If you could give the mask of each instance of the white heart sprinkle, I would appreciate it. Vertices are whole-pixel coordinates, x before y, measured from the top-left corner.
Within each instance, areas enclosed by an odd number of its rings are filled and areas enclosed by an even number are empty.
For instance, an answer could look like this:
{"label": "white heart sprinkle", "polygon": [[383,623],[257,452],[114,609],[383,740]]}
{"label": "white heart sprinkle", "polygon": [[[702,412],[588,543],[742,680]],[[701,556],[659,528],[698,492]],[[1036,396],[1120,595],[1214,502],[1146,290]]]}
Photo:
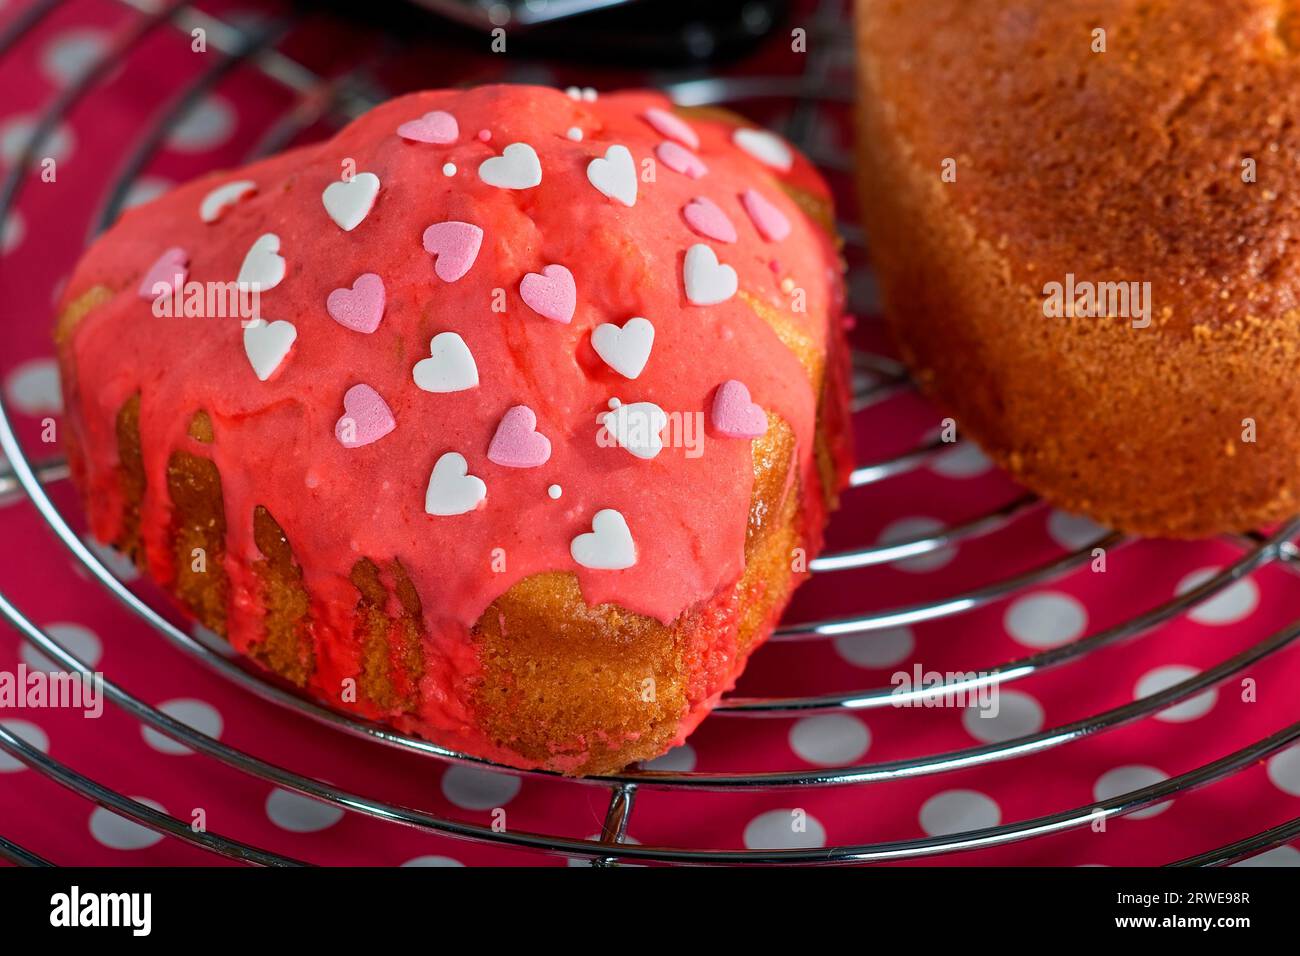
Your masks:
{"label": "white heart sprinkle", "polygon": [[478,175],[485,183],[502,188],[517,189],[525,189],[537,186],[542,181],[542,172],[539,159],[535,151],[530,145],[523,143],[513,143],[504,148],[502,155],[488,158],[478,167]]}
{"label": "white heart sprinkle", "polygon": [[373,206],[380,188],[380,180],[372,173],[362,171],[349,180],[332,182],[322,193],[322,202],[331,219],[345,231],[352,231],[366,218]]}
{"label": "white heart sprinkle", "polygon": [[782,171],[789,171],[793,163],[793,154],[789,146],[776,135],[768,131],[750,128],[740,128],[733,132],[733,142],[744,151],[765,164]]}
{"label": "white heart sprinkle", "polygon": [[278,320],[269,323],[264,319],[258,319],[251,322],[244,328],[243,339],[245,353],[259,381],[268,381],[288,355],[297,337],[296,327],[288,321]]}
{"label": "white heart sprinkle", "polygon": [[683,275],[686,298],[692,303],[698,305],[711,305],[725,301],[733,296],[737,290],[738,280],[735,270],[730,265],[720,264],[714,251],[706,244],[698,243],[688,248],[684,262]]}
{"label": "white heart sprinkle", "polygon": [[476,387],[479,383],[478,371],[472,354],[461,336],[454,332],[444,332],[435,336],[430,343],[430,357],[417,362],[413,369],[413,378],[417,386],[426,391],[437,393],[447,393],[465,390]]}
{"label": "white heart sprinkle", "polygon": [[448,452],[440,457],[433,468],[426,492],[425,509],[428,514],[439,516],[454,516],[473,511],[486,497],[486,484],[479,478],[469,474],[466,460],[460,453]]}
{"label": "white heart sprinkle", "polygon": [[609,323],[600,324],[592,332],[591,343],[598,356],[610,367],[628,379],[636,379],[647,364],[653,344],[655,331],[652,323],[643,317],[635,317],[628,320],[622,327]]}
{"label": "white heart sprinkle", "polygon": [[606,570],[619,570],[635,565],[637,558],[635,544],[625,518],[619,511],[612,509],[602,509],[595,514],[592,521],[593,532],[580,534],[571,541],[571,555],[578,564],[589,569]]}
{"label": "white heart sprinkle", "polygon": [[245,257],[238,276],[239,283],[256,289],[261,292],[265,292],[276,287],[285,278],[286,264],[284,258],[279,255],[280,240],[277,234],[267,233],[261,236],[253,243]]}
{"label": "white heart sprinkle", "polygon": [[634,206],[637,196],[637,179],[635,165],[630,151],[624,146],[616,144],[608,147],[604,158],[593,158],[587,167],[587,176],[592,185],[605,196],[616,200],[629,207]]}
{"label": "white heart sprinkle", "polygon": [[601,420],[605,430],[615,442],[636,457],[645,460],[653,459],[662,451],[663,445],[661,434],[668,423],[668,417],[661,407],[651,402],[637,402],[622,405],[603,415]]}
{"label": "white heart sprinkle", "polygon": [[255,181],[241,180],[224,184],[210,191],[200,203],[199,212],[201,220],[205,223],[212,223],[218,220],[226,210],[245,196],[255,192],[257,188]]}

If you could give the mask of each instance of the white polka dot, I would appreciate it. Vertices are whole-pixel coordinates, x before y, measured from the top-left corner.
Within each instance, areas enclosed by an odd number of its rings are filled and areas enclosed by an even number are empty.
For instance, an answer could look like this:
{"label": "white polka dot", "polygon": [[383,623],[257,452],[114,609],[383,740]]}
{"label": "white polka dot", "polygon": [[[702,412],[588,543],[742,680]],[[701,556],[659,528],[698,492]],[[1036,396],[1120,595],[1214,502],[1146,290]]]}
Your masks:
{"label": "white polka dot", "polygon": [[642,768],[647,770],[680,773],[686,773],[694,770],[697,762],[697,756],[691,744],[683,744],[670,750],[661,756],[642,763]]}
{"label": "white polka dot", "polygon": [[[909,517],[895,521],[882,530],[878,539],[879,544],[888,545],[919,537],[928,537],[942,531],[946,527],[942,521],[928,517]],[[948,546],[913,557],[893,562],[889,565],[897,570],[915,573],[925,573],[939,569],[951,562],[956,555],[956,547]]]}
{"label": "white polka dot", "polygon": [[[1195,668],[1184,665],[1168,665],[1153,669],[1141,677],[1134,688],[1135,700],[1151,696],[1194,677],[1201,672]],[[1205,715],[1213,709],[1217,700],[1217,690],[1212,688],[1181,703],[1166,709],[1154,715],[1157,720],[1177,723],[1190,721]]]}
{"label": "white polka dot", "polygon": [[12,210],[4,219],[3,225],[0,229],[0,254],[9,254],[16,250],[25,237],[26,231],[25,222],[18,210]]}
{"label": "white polka dot", "polygon": [[556,500],[562,496],[563,490],[559,484],[551,484],[547,490],[548,495],[551,499]]}
{"label": "white polka dot", "polygon": [[905,626],[876,631],[858,635],[846,635],[833,638],[833,645],[837,653],[849,663],[862,668],[879,669],[895,666],[906,660],[914,651],[915,641],[912,631]]}
{"label": "white polka dot", "polygon": [[401,864],[402,868],[413,867],[463,867],[464,864],[450,857],[435,855],[427,855],[414,858]]}
{"label": "white polka dot", "polygon": [[1259,868],[1272,867],[1300,867],[1300,849],[1289,845],[1283,845],[1230,865],[1232,867]]}
{"label": "white polka dot", "polygon": [[1087,614],[1082,604],[1072,596],[1060,592],[1042,591],[1020,597],[1010,604],[1004,616],[1004,627],[1012,639],[1023,645],[1034,648],[1052,648],[1075,640],[1083,634],[1087,624]]}
{"label": "white polka dot", "polygon": [[62,399],[57,364],[53,358],[31,360],[20,365],[8,376],[6,389],[9,399],[18,410],[33,415],[58,414],[62,412]]}
{"label": "white polka dot", "polygon": [[[1259,589],[1252,578],[1244,578],[1193,607],[1187,614],[1190,619],[1204,625],[1220,625],[1236,623],[1251,614],[1259,603]],[[1218,574],[1221,569],[1217,567],[1206,567],[1188,574],[1176,586],[1175,593],[1180,596],[1190,591]]]}
{"label": "white polka dot", "polygon": [[1043,709],[1036,699],[1024,692],[994,687],[989,689],[989,704],[986,708],[977,703],[966,708],[962,714],[963,725],[971,736],[984,743],[999,743],[1036,733],[1042,729],[1044,722]]}
{"label": "white polka dot", "polygon": [[167,140],[167,144],[171,149],[182,152],[202,152],[219,146],[229,138],[235,127],[236,119],[234,109],[222,98],[210,94],[185,115],[179,123],[174,126]]}
{"label": "white polka dot", "polygon": [[993,467],[993,463],[974,442],[965,440],[952,449],[937,455],[930,463],[931,470],[945,477],[959,479],[974,477],[989,472]]}
{"label": "white polka dot", "polygon": [[919,815],[920,826],[925,833],[931,836],[943,836],[997,825],[1001,819],[1001,810],[991,798],[977,791],[956,789],[942,792],[930,798],[922,805]]}
{"label": "white polka dot", "polygon": [[583,140],[583,131],[577,127],[572,127],[568,129],[566,134],[568,139],[575,142]]}
{"label": "white polka dot", "polygon": [[222,656],[233,658],[237,656],[237,652],[225,638],[198,622],[194,622],[190,628],[190,634],[197,642]]}
{"label": "white polka dot", "polygon": [[454,163],[448,162],[443,165],[442,170],[443,174],[448,177],[451,177],[455,175],[457,171],[457,167]]}
{"label": "white polka dot", "polygon": [[55,85],[66,85],[75,82],[104,55],[108,44],[106,36],[98,30],[73,30],[65,33],[47,44],[41,55],[41,69]]}
{"label": "white polka dot", "polygon": [[[8,719],[0,720],[0,724],[9,732],[44,753],[49,753],[49,742],[48,735],[37,725],[25,720]],[[26,765],[16,757],[11,755],[6,751],[0,750],[0,773],[12,773],[25,769]]]}
{"label": "white polka dot", "polygon": [[1270,758],[1267,764],[1267,774],[1270,781],[1282,791],[1292,796],[1300,797],[1300,744],[1294,744]]}
{"label": "white polka dot", "polygon": [[[1168,775],[1154,767],[1138,765],[1130,765],[1116,768],[1103,774],[1094,785],[1094,799],[1099,802],[1103,802],[1126,793],[1146,788],[1168,779]],[[1170,800],[1127,814],[1128,819],[1146,819],[1162,813],[1172,804]]]}
{"label": "white polka dot", "polygon": [[[154,845],[164,839],[162,834],[99,806],[92,812],[89,823],[91,833],[95,840],[106,847],[121,850],[143,849]],[[164,807],[156,801],[138,796],[130,798],[159,812],[166,812]]]}
{"label": "white polka dot", "polygon": [[[139,580],[140,572],[130,557],[86,534],[82,539],[87,548],[106,566],[111,573],[121,581],[129,583]],[[90,577],[79,560],[75,561],[74,566],[83,577]]]}
{"label": "white polka dot", "polygon": [[[210,737],[220,738],[223,726],[221,715],[214,707],[202,701],[194,699],[173,699],[158,705],[157,710]],[[149,726],[142,726],[142,734],[146,743],[162,753],[176,755],[186,755],[192,753],[190,749]]]}
{"label": "white polka dot", "polygon": [[[79,624],[58,622],[47,625],[44,629],[49,636],[93,670],[97,667],[103,655],[102,643],[97,635],[89,629]],[[64,669],[28,642],[24,641],[20,649],[20,656],[30,669],[45,672],[56,672]]]}
{"label": "white polka dot", "polygon": [[826,834],[823,825],[814,817],[804,811],[785,808],[768,811],[753,818],[744,830],[743,841],[747,849],[808,849],[826,846]]}
{"label": "white polka dot", "polygon": [[170,180],[159,177],[145,176],[134,181],[127,191],[123,199],[122,210],[133,208],[144,204],[169,192],[175,186]]}
{"label": "white polka dot", "polygon": [[871,737],[868,727],[852,715],[828,714],[801,718],[794,723],[789,732],[789,743],[792,750],[804,760],[810,763],[828,766],[848,764],[858,760],[869,749]]}
{"label": "white polka dot", "polygon": [[[6,165],[11,166],[19,159],[38,123],[31,116],[18,116],[12,118],[0,126],[0,156]],[[75,140],[69,127],[60,123],[36,147],[35,164],[46,158],[51,158],[60,163],[67,159],[73,150]]]}
{"label": "white polka dot", "polygon": [[322,831],[338,823],[344,817],[344,810],[334,805],[323,803],[292,791],[277,788],[269,794],[264,809],[271,822],[282,829],[297,833],[305,833]]}
{"label": "white polka dot", "polygon": [[512,775],[469,766],[453,765],[444,773],[441,783],[442,792],[448,801],[463,809],[470,810],[487,810],[505,806],[517,795],[521,787],[521,779]]}
{"label": "white polka dot", "polygon": [[1047,532],[1056,544],[1068,551],[1073,552],[1081,549],[1104,537],[1108,532],[1104,527],[1085,517],[1054,509],[1047,518]]}

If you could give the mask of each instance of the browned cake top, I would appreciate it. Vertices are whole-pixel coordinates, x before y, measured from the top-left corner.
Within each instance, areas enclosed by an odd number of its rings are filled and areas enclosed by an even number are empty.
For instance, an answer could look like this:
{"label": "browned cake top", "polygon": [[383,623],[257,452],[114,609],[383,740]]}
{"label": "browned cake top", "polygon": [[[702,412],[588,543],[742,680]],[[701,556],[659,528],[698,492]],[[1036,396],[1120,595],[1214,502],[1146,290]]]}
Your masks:
{"label": "browned cake top", "polygon": [[[1154,322],[1171,330],[1216,329],[1219,335],[1276,337],[1293,322],[1300,261],[1289,254],[1300,212],[1300,194],[1289,187],[1300,158],[1300,59],[1300,5],[1288,0],[1070,0],[863,0],[860,8],[870,90],[885,100],[890,117],[922,170],[932,168],[938,183],[944,159],[956,159],[957,182],[945,185],[952,206],[967,217],[982,240],[996,247],[1016,280],[1037,288],[1070,272],[1095,281],[1151,281]],[[1243,181],[1248,159],[1253,160],[1255,182]]]}

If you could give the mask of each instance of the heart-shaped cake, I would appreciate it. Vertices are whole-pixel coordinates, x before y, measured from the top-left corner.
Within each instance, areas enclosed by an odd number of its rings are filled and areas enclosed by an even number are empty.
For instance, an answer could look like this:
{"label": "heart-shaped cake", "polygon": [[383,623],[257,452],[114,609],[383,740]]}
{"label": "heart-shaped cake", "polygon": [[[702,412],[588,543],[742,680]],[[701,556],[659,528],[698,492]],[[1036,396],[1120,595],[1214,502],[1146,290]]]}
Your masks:
{"label": "heart-shaped cake", "polygon": [[[734,683],[751,652],[769,635],[809,563],[848,467],[842,272],[827,189],[809,163],[776,138],[722,112],[676,110],[661,95],[635,92],[579,100],[546,88],[501,86],[406,95],[371,111],[328,141],[198,180],[127,214],[85,254],[67,288],[58,330],[73,466],[95,536],[127,553],[205,626],[306,694],[465,753],[515,766],[590,775],[654,757],[683,740]],[[187,302],[181,312],[163,310],[149,293]]]}

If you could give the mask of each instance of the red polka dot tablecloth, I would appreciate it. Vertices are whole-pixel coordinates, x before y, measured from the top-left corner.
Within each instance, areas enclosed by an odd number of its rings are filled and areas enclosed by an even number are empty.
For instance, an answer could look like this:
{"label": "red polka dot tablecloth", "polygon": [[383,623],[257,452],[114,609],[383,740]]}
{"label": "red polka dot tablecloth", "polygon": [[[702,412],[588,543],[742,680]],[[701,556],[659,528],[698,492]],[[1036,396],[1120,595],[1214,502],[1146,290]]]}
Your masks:
{"label": "red polka dot tablecloth", "polygon": [[[29,175],[1,232],[0,302],[4,302],[0,386],[28,455],[38,461],[59,455],[43,434],[61,406],[50,337],[52,304],[123,174],[130,173],[125,203],[140,203],[208,169],[237,165],[282,135],[284,117],[312,117],[291,140],[316,138],[339,125],[341,109],[312,112],[321,93],[290,88],[250,61],[214,71],[220,53],[195,54],[188,33],[164,23],[140,36],[55,128],[38,155],[57,161],[56,182]],[[1288,645],[1158,714],[1059,746],[984,766],[849,786],[716,793],[641,788],[628,826],[628,843],[694,848],[810,848],[907,840],[1005,824],[1095,803],[1187,772],[1283,729],[1296,719],[1300,652]],[[23,497],[0,502],[0,591],[64,646],[141,700],[229,745],[351,791],[480,825],[582,838],[598,834],[609,803],[609,787],[455,766],[347,737],[254,697],[172,647],[86,575]],[[678,771],[753,773],[883,764],[1014,740],[1117,708],[1186,680],[1254,646],[1300,617],[1300,579],[1275,561],[1158,627],[1004,684],[986,706],[874,707],[790,718],[711,717],[689,741],[651,766]],[[1110,546],[1103,555],[963,613],[865,633],[770,644],[756,655],[735,693],[745,697],[792,697],[887,689],[929,674],[981,672],[1101,633],[1196,587],[1242,555],[1239,543],[1142,541]],[[61,709],[2,709],[0,723],[39,749],[103,784],[207,829],[291,857],[323,864],[565,864],[562,857],[442,837],[312,801],[189,751],[107,703],[98,717]],[[1300,814],[1300,748],[1292,746],[1205,787],[1099,825],[939,859],[951,864],[1151,865],[1193,856],[1291,819]],[[608,88],[665,79],[609,70],[586,72],[419,40],[404,41],[276,4],[212,3],[200,8],[251,34],[268,31],[270,49],[318,74],[389,92],[500,79]],[[1105,532],[1089,522],[1040,505],[1021,510],[1001,529],[889,565],[819,574],[799,593],[786,621],[799,623],[935,602],[1031,571],[1090,544]],[[117,865],[214,863],[222,859],[100,809],[0,751],[0,834],[57,863]],[[831,551],[901,541],[989,514],[1024,494],[970,445],[960,445],[911,471],[849,492],[829,534]],[[42,110],[141,22],[139,9],[116,0],[73,0],[48,13],[0,58],[0,158],[8,173]],[[859,462],[883,461],[935,438],[941,414],[907,389],[869,405],[856,419]],[[767,102],[737,106],[777,128],[801,130],[814,155],[827,158],[844,217],[850,219],[849,130],[841,111]],[[796,4],[795,24],[807,28],[809,53],[791,53],[787,31],[726,72],[801,74],[807,57],[844,32],[839,3]],[[888,352],[871,309],[870,277],[855,255],[854,299],[867,305],[853,334],[863,348]],[[54,667],[8,627],[0,627],[0,672]],[[851,57],[841,46],[818,61],[829,88],[849,89]],[[126,561],[100,547],[111,568],[165,613],[180,621]],[[0,37],[21,23],[35,3],[0,2]],[[1247,862],[1253,865],[1300,865],[1300,849],[1283,845]],[[56,482],[49,492],[77,528],[82,526],[71,490]]]}

